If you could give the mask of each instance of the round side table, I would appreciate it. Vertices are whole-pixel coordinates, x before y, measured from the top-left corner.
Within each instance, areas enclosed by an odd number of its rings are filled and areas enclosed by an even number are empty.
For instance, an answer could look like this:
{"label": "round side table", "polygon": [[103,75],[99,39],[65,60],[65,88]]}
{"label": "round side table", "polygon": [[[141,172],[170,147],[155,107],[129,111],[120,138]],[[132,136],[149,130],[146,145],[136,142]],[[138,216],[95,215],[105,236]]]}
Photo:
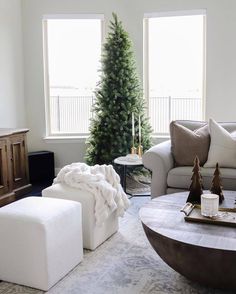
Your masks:
{"label": "round side table", "polygon": [[126,182],[127,168],[130,167],[134,167],[143,166],[142,160],[141,158],[137,160],[133,161],[135,160],[130,161],[128,160],[122,159],[122,157],[119,157],[115,159],[114,162],[117,165],[122,166],[122,171],[120,176],[121,180],[121,184],[123,188],[125,193],[128,194],[130,194],[126,192]]}

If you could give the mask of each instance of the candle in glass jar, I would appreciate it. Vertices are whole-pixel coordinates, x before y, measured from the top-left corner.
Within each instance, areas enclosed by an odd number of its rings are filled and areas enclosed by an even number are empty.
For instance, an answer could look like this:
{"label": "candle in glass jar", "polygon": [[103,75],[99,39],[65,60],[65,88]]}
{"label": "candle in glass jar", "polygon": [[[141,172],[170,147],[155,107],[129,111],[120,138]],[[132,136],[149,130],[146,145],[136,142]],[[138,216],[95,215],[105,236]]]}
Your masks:
{"label": "candle in glass jar", "polygon": [[210,217],[216,216],[218,214],[219,204],[219,196],[216,194],[202,194],[201,197],[201,213],[203,216]]}

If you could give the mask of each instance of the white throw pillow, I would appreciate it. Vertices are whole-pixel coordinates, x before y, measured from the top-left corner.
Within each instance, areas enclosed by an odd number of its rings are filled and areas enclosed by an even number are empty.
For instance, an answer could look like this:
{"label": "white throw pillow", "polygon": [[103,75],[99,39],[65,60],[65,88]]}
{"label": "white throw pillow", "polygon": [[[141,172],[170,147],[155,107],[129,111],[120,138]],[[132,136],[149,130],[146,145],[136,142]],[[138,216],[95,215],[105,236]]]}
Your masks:
{"label": "white throw pillow", "polygon": [[227,131],[214,120],[210,118],[209,123],[209,130],[211,138],[210,148],[209,149],[207,162],[204,165],[204,167],[215,167],[217,162],[218,162],[220,168],[221,167],[236,168],[236,136],[235,138],[236,133],[231,133],[231,134]]}

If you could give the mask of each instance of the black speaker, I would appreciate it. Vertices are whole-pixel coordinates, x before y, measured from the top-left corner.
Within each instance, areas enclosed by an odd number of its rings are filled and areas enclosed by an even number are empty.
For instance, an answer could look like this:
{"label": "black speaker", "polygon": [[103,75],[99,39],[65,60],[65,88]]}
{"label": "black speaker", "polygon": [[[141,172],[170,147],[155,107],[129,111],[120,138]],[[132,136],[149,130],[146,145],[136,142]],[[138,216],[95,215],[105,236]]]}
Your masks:
{"label": "black speaker", "polygon": [[55,176],[54,167],[54,153],[50,151],[39,151],[35,152],[29,152],[28,154],[29,170],[30,183],[35,184],[33,183],[45,182],[52,183],[53,180]]}

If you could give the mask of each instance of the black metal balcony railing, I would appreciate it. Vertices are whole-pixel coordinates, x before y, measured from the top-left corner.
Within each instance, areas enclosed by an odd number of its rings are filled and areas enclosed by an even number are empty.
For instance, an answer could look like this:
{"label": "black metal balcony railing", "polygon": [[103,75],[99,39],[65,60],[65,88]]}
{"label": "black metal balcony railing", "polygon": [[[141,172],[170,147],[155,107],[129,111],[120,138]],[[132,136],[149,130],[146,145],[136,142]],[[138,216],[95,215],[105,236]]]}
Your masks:
{"label": "black metal balcony railing", "polygon": [[[52,133],[81,133],[81,134],[89,132],[89,125],[92,114],[91,108],[93,104],[95,97],[91,95],[92,96],[50,96],[50,108],[51,130]],[[185,119],[202,120],[202,100],[199,98],[184,98],[162,97],[149,97],[149,112],[150,122],[155,133],[169,133],[169,121],[177,119]]]}

